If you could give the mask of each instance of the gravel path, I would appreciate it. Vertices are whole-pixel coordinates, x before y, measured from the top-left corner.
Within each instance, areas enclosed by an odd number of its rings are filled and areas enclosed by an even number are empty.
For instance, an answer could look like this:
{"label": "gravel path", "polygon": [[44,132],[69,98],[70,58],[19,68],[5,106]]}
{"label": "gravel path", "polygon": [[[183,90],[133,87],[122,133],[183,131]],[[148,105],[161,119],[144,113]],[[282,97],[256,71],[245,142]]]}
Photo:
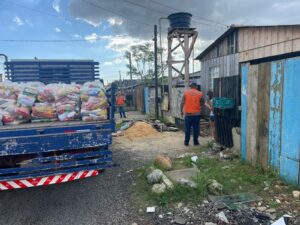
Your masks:
{"label": "gravel path", "polygon": [[106,171],[101,175],[91,178],[63,184],[44,187],[24,189],[2,192],[0,194],[0,224],[7,225],[51,225],[65,225],[69,224],[76,225],[104,225],[115,224],[130,225],[135,222],[139,224],[150,224],[139,215],[134,203],[130,197],[132,188],[133,180],[131,173],[125,173],[130,169],[138,167],[142,164],[142,160],[135,160],[140,158],[133,153],[122,151],[118,151],[114,150],[114,161],[120,164],[120,167],[113,168]]}

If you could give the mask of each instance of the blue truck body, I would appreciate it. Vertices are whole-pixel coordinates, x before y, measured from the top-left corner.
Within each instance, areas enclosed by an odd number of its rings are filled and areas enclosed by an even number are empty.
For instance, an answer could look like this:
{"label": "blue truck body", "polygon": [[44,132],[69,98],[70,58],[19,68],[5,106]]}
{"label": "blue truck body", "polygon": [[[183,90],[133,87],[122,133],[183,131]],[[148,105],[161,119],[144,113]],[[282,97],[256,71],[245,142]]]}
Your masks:
{"label": "blue truck body", "polygon": [[[21,188],[25,187],[26,183],[31,187],[35,180],[44,178],[47,184],[46,178],[52,179],[56,176],[69,174],[69,180],[75,179],[75,175],[78,180],[80,176],[84,178],[88,171],[99,171],[104,170],[113,166],[112,157],[112,152],[109,147],[112,143],[112,134],[115,129],[114,113],[115,97],[115,85],[106,94],[110,104],[106,120],[89,122],[80,121],[64,122],[50,122],[30,123],[17,125],[5,126],[0,127],[0,190],[14,189],[14,187]],[[62,180],[57,180],[59,184]]]}

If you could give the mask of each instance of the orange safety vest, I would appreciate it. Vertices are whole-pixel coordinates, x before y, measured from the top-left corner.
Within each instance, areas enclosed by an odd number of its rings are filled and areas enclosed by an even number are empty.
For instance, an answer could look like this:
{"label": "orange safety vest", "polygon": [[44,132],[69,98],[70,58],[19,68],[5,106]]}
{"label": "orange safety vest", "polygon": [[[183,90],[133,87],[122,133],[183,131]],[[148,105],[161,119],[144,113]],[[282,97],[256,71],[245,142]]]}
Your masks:
{"label": "orange safety vest", "polygon": [[125,104],[125,97],[122,95],[121,95],[117,97],[116,102],[117,106],[124,106]]}
{"label": "orange safety vest", "polygon": [[184,96],[185,102],[184,104],[185,108],[184,107],[185,113],[200,113],[201,111],[201,106],[200,101],[202,97],[202,92],[199,91],[195,89],[189,89],[184,92]]}

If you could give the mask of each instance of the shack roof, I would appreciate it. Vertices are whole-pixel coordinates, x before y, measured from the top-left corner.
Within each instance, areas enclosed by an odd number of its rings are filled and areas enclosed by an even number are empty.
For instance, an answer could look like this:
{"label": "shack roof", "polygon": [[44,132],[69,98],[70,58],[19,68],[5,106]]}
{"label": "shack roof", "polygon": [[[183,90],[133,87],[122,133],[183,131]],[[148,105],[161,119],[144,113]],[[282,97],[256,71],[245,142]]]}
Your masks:
{"label": "shack roof", "polygon": [[260,28],[267,27],[265,28],[272,27],[290,27],[299,26],[300,24],[296,24],[280,25],[241,25],[233,24],[220,36],[211,44],[195,58],[198,60],[200,60],[216,46],[225,38],[231,34],[235,31],[242,28]]}

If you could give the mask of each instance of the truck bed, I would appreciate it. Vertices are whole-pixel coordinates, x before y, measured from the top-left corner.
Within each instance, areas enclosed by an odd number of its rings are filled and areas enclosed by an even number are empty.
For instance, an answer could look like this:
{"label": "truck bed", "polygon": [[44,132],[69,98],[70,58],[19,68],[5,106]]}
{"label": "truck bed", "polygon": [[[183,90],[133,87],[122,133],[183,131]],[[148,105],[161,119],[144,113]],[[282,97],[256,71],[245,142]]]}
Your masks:
{"label": "truck bed", "polygon": [[34,129],[40,129],[54,127],[58,127],[56,128],[63,127],[69,127],[81,125],[99,125],[107,123],[110,123],[111,121],[107,119],[108,120],[94,121],[79,121],[81,120],[64,122],[59,121],[45,122],[37,122],[27,123],[15,125],[8,125],[0,126],[0,132],[3,131],[15,130]]}

